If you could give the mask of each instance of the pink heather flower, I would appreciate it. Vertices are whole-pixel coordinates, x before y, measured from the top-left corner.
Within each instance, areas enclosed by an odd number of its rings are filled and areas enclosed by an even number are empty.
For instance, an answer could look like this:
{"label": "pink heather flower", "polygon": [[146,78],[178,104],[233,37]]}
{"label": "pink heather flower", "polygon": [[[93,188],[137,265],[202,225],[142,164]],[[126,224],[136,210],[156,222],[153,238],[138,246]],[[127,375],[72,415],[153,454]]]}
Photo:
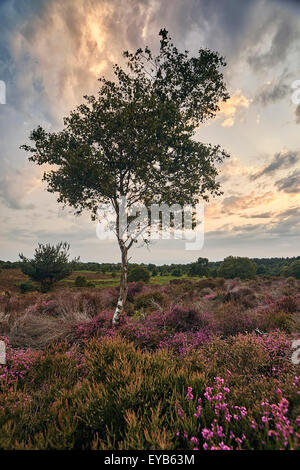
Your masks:
{"label": "pink heather flower", "polygon": [[209,438],[213,437],[213,432],[206,428],[205,427],[202,431],[202,435],[204,439],[208,440]]}
{"label": "pink heather flower", "polygon": [[293,386],[296,387],[300,379],[298,376],[296,376],[294,377]]}
{"label": "pink heather flower", "polygon": [[203,449],[206,450],[208,450],[208,444],[206,443],[203,444]]}
{"label": "pink heather flower", "polygon": [[200,417],[202,408],[200,404],[197,408],[196,414],[195,412],[194,415],[197,419],[198,418]]}
{"label": "pink heather flower", "polygon": [[199,443],[199,439],[195,437],[191,437],[190,441],[195,444],[198,444]]}
{"label": "pink heather flower", "polygon": [[194,398],[193,394],[192,393],[192,387],[188,387],[188,390],[186,398],[189,400],[193,400]]}
{"label": "pink heather flower", "polygon": [[177,412],[178,410],[178,416],[183,420],[184,420],[184,416],[183,411],[179,406]]}
{"label": "pink heather flower", "polygon": [[220,442],[219,446],[221,450],[230,450],[232,449],[223,443],[223,442],[224,441]]}

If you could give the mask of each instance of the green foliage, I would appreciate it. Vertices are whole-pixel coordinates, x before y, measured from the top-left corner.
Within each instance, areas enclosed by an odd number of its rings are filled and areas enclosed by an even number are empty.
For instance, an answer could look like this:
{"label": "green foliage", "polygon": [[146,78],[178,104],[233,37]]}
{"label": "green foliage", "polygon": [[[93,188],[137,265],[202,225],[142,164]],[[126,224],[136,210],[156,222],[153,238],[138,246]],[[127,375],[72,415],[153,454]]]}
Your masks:
{"label": "green foliage", "polygon": [[36,289],[34,285],[28,280],[25,281],[19,284],[19,288],[21,293],[25,294],[26,292],[35,291]]}
{"label": "green foliage", "polygon": [[154,266],[151,271],[152,278],[153,277],[157,276],[159,275],[159,271],[157,267],[155,266]]}
{"label": "green foliage", "polygon": [[87,279],[83,276],[80,276],[80,275],[76,277],[75,282],[75,286],[78,287],[86,287],[87,283]]}
{"label": "green foliage", "polygon": [[111,201],[115,204],[117,198],[124,194],[146,204],[152,201],[175,202],[179,204],[198,202],[199,195],[207,199],[208,194],[219,194],[219,185],[215,180],[218,173],[216,165],[228,155],[217,146],[207,145],[193,140],[194,133],[201,123],[215,116],[220,102],[229,99],[220,69],[226,64],[220,55],[207,49],[200,49],[197,57],[189,57],[188,51],[180,52],[173,44],[166,30],[160,30],[160,52],[155,58],[148,48],[138,50],[134,53],[124,52],[127,63],[127,71],[116,64],[113,69],[116,80],[100,79],[101,86],[98,95],[85,97],[86,103],[79,106],[64,120],[65,128],[59,133],[50,133],[39,127],[31,133],[30,140],[34,142],[34,146],[23,145],[23,149],[32,153],[30,160],[40,165],[47,164],[55,167],[44,174],[50,192],[59,192],[59,202],[67,203],[79,212],[86,208],[95,214],[101,202]]}
{"label": "green foliage", "polygon": [[[293,385],[295,375],[290,364],[288,370],[278,372],[278,377],[269,375],[273,365],[274,341],[270,342],[270,354],[259,338],[254,335],[240,336],[226,340],[217,338],[210,343],[184,356],[176,357],[166,350],[150,353],[139,350],[123,338],[108,338],[88,341],[81,350],[74,347],[70,350],[62,343],[49,348],[35,359],[24,378],[11,385],[6,384],[0,396],[0,449],[5,450],[54,450],[63,449],[86,450],[191,450],[195,445],[190,441],[191,435],[201,437],[202,429],[209,429],[216,420],[222,427],[227,440],[231,430],[237,436],[245,435],[245,447],[251,449],[261,448],[264,439],[266,449],[278,449],[284,446],[267,432],[274,425],[272,420],[268,421],[270,427],[259,426],[255,429],[251,428],[252,421],[263,425],[261,402],[267,399],[270,404],[277,403],[277,388],[288,401],[288,413],[286,417],[293,428],[286,448],[297,448],[296,422],[300,404],[299,385]],[[220,402],[216,392],[221,392],[221,397],[226,397],[225,409],[238,416],[226,421],[221,407],[215,412]],[[239,406],[245,407],[247,412],[243,420],[239,418]],[[229,388],[220,390],[208,389],[217,383]],[[213,393],[215,397],[209,402],[207,397]]]}
{"label": "green foliage", "polygon": [[[31,154],[29,159],[39,165],[48,165],[43,177],[49,192],[58,193],[58,201],[71,206],[77,214],[87,209],[95,219],[101,204],[110,202],[115,211],[115,229],[122,256],[122,267],[120,287],[120,299],[123,310],[126,299],[126,278],[125,273],[128,262],[127,252],[136,240],[137,233],[126,236],[120,233],[119,201],[125,196],[128,213],[137,203],[143,204],[149,209],[151,203],[180,204],[197,204],[200,198],[208,200],[210,195],[220,195],[220,184],[216,181],[218,174],[218,165],[229,155],[217,145],[206,144],[195,140],[195,132],[202,123],[215,116],[219,109],[219,104],[229,98],[221,69],[226,65],[223,57],[207,49],[200,49],[196,57],[190,57],[188,51],[181,52],[174,46],[166,29],[161,29],[160,34],[160,47],[158,55],[154,56],[148,48],[138,50],[134,53],[124,52],[128,69],[123,69],[117,64],[113,66],[114,80],[99,78],[100,88],[97,96],[85,96],[85,103],[79,106],[64,119],[64,129],[59,132],[48,132],[40,126],[31,132],[30,139],[33,144],[20,147]],[[137,213],[130,221],[141,215]]]}
{"label": "green foliage", "polygon": [[154,291],[152,291],[144,294],[142,293],[136,296],[134,300],[134,304],[135,308],[140,309],[144,309],[150,307],[154,304],[156,309],[157,309],[157,303],[161,305],[163,304],[164,298],[163,294],[158,290]]}
{"label": "green foliage", "polygon": [[77,259],[72,262],[68,261],[69,253],[69,244],[61,242],[54,246],[48,244],[44,245],[39,243],[35,251],[34,258],[30,259],[26,258],[23,254],[19,255],[22,263],[21,268],[22,272],[30,277],[31,279],[40,283],[42,292],[46,292],[50,290],[56,282],[69,276],[73,269],[73,263],[76,263]]}
{"label": "green foliage", "polygon": [[191,264],[189,271],[189,275],[192,276],[198,276],[202,277],[204,276],[208,277],[210,270],[208,264],[208,259],[206,258],[199,257],[197,261],[197,262]]}
{"label": "green foliage", "polygon": [[300,279],[300,260],[295,260],[286,270],[284,274],[287,277],[291,276],[297,279]]}
{"label": "green foliage", "polygon": [[238,277],[242,279],[251,279],[255,278],[257,266],[253,261],[246,257],[236,257],[230,256],[226,258],[221,264],[218,270],[218,276],[222,277],[226,279],[234,278]]}
{"label": "green foliage", "polygon": [[181,277],[182,275],[182,273],[180,269],[174,269],[171,273],[172,276],[177,277]]}
{"label": "green foliage", "polygon": [[130,271],[128,275],[128,281],[130,282],[134,282],[139,281],[148,282],[150,278],[150,273],[146,267],[142,266],[134,266]]}

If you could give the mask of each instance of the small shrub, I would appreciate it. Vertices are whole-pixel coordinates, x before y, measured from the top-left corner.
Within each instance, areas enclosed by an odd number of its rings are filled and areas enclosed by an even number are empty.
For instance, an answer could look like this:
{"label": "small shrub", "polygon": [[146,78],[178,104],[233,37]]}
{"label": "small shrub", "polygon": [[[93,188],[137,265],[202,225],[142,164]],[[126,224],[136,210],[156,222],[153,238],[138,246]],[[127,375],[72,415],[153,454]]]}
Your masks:
{"label": "small shrub", "polygon": [[87,279],[84,276],[78,275],[75,280],[75,286],[78,287],[86,287],[87,283]]}
{"label": "small shrub", "polygon": [[128,283],[127,299],[129,302],[133,302],[136,295],[142,291],[144,285],[142,281],[138,281],[140,282],[132,282]]}
{"label": "small shrub", "polygon": [[143,266],[136,266],[130,270],[128,276],[128,281],[131,282],[135,282],[139,281],[148,282],[150,278],[150,272]]}
{"label": "small shrub", "polygon": [[164,301],[164,296],[161,291],[157,290],[156,290],[146,293],[142,293],[136,296],[134,300],[134,307],[137,309],[144,309],[152,307],[157,309],[157,306],[155,307],[155,303],[156,304],[162,305]]}
{"label": "small shrub", "polygon": [[28,280],[25,281],[19,284],[19,288],[21,293],[24,294],[27,292],[31,292],[36,290],[35,286]]}

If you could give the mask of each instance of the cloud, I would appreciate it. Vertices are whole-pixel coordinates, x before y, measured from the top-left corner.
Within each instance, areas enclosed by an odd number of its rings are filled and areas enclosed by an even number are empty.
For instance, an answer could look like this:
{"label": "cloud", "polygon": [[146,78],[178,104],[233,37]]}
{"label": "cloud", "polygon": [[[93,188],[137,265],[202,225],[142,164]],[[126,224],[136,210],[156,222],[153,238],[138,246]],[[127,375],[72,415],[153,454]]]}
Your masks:
{"label": "cloud", "polygon": [[[111,64],[122,61],[121,54],[124,49],[134,50],[147,44],[156,52],[158,47],[158,32],[161,27],[167,28],[179,49],[188,49],[194,54],[201,47],[207,47],[224,55],[228,64],[224,71],[226,81],[231,90],[237,90],[221,110],[218,123],[223,127],[232,127],[250,113],[247,125],[241,133],[222,132],[219,126],[207,126],[203,133],[203,140],[220,144],[239,159],[230,158],[223,166],[220,177],[226,196],[224,205],[220,197],[218,204],[210,207],[209,217],[216,218],[215,225],[223,222],[228,215],[237,222],[238,217],[245,217],[246,228],[233,236],[229,226],[211,242],[209,257],[223,257],[226,250],[219,241],[221,235],[230,255],[240,245],[240,254],[259,253],[271,255],[270,244],[273,234],[268,239],[263,229],[267,222],[278,222],[277,233],[285,229],[266,206],[275,196],[262,179],[263,188],[257,194],[247,176],[256,174],[275,175],[274,165],[281,169],[293,168],[293,159],[278,158],[282,163],[278,165],[274,155],[263,168],[257,168],[257,162],[251,156],[265,152],[268,145],[279,148],[292,137],[292,132],[277,132],[278,117],[281,110],[279,101],[285,96],[289,75],[280,72],[287,70],[292,73],[299,63],[295,50],[299,36],[299,19],[290,3],[285,0],[225,0],[193,0],[186,2],[179,0],[127,0],[63,0],[37,0],[24,1],[0,0],[0,78],[7,83],[7,105],[0,109],[0,135],[1,147],[0,188],[3,216],[9,219],[1,229],[6,232],[3,241],[3,256],[7,258],[9,246],[12,258],[17,253],[24,233],[28,233],[28,211],[35,204],[35,209],[30,212],[32,228],[26,239],[31,246],[39,239],[45,240],[70,235],[72,244],[81,243],[77,253],[90,259],[120,259],[117,250],[111,250],[99,243],[99,253],[93,244],[93,234],[85,244],[85,235],[63,217],[57,215],[55,198],[37,188],[40,175],[24,167],[25,153],[18,150],[18,146],[27,141],[29,132],[39,124],[51,126],[51,131],[61,128],[63,116],[82,101],[82,95],[96,93],[99,86],[97,79],[100,74],[112,79]],[[163,249],[154,247],[150,254],[145,250],[137,251],[139,259],[170,262],[175,257],[189,261],[191,254],[174,250],[167,243]],[[259,110],[262,126],[252,125],[258,110],[252,109],[252,97],[262,105]],[[279,103],[271,116],[264,112],[264,106],[270,103]],[[19,239],[13,243],[16,213],[18,215]],[[49,204],[51,196],[53,201],[53,215],[48,214]],[[271,207],[278,210],[281,201],[276,199]],[[300,108],[296,109],[296,120],[300,122]],[[269,135],[264,124],[267,119],[271,130]],[[293,198],[285,197],[283,204],[288,205]],[[280,239],[273,252],[279,254]],[[282,113],[282,118],[287,121],[290,115]],[[87,221],[82,221],[81,228],[87,227]],[[257,223],[255,232],[251,219]],[[297,148],[297,142],[289,144]],[[271,84],[261,86],[268,80]],[[47,207],[45,214],[41,207]]]}
{"label": "cloud", "polygon": [[252,192],[251,194],[243,196],[231,196],[224,199],[223,204],[223,210],[229,214],[233,214],[238,212],[238,211],[247,209],[254,208],[261,205],[266,205],[274,200],[274,192],[267,192],[261,195],[257,196],[255,192]]}
{"label": "cloud", "polygon": [[290,80],[291,74],[285,70],[276,80],[266,82],[260,89],[256,94],[253,102],[261,104],[265,106],[269,104],[272,104],[282,99],[291,94],[291,89]]}
{"label": "cloud", "polygon": [[270,163],[268,164],[258,172],[255,173],[249,176],[251,180],[255,180],[265,175],[273,175],[277,170],[282,169],[290,168],[294,166],[299,160],[300,155],[300,151],[282,151],[275,154]]}
{"label": "cloud", "polygon": [[249,107],[251,101],[244,96],[240,90],[237,90],[230,98],[230,99],[225,102],[218,103],[220,110],[216,116],[223,119],[222,127],[232,127],[235,123],[236,119],[242,115],[243,111]]}
{"label": "cloud", "polygon": [[41,184],[40,169],[27,166],[22,169],[14,169],[10,168],[6,170],[5,174],[0,178],[0,196],[6,206],[11,209],[34,209],[34,204],[26,204],[24,200],[28,194],[29,194]]}
{"label": "cloud", "polygon": [[282,191],[289,194],[296,194],[300,193],[300,170],[295,170],[295,171],[286,177],[283,178],[277,181],[276,182],[275,184],[279,191]]}
{"label": "cloud", "polygon": [[290,14],[290,11],[282,9],[282,7],[278,9],[273,6],[272,10],[267,14],[263,20],[259,22],[259,26],[256,32],[257,36],[256,42],[251,46],[254,51],[248,55],[248,62],[254,70],[264,72],[275,66],[283,63],[286,58],[292,51],[294,46],[299,39],[300,31],[299,22],[297,18]]}
{"label": "cloud", "polygon": [[241,216],[248,219],[252,219],[261,218],[268,219],[272,217],[275,214],[272,212],[262,212],[264,213],[260,213],[249,215],[243,215]]}

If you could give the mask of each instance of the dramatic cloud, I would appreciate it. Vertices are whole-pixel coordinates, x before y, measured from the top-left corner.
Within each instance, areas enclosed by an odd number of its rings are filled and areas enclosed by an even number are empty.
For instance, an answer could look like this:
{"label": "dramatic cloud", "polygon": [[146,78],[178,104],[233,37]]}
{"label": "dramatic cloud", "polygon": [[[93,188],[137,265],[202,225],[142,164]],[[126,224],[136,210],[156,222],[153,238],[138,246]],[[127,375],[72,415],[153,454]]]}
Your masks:
{"label": "dramatic cloud", "polygon": [[256,173],[251,175],[250,179],[254,180],[261,177],[265,175],[273,175],[277,170],[282,169],[292,168],[295,164],[299,162],[300,156],[300,151],[283,151],[274,155],[274,156],[270,163],[263,168],[263,169]]}
{"label": "dramatic cloud", "polygon": [[265,106],[274,103],[282,99],[291,94],[291,75],[285,70],[280,76],[280,77],[276,79],[272,82],[270,81],[266,82],[263,86],[257,93],[253,101],[259,103]]}
{"label": "dramatic cloud", "polygon": [[276,182],[275,184],[278,189],[279,190],[289,194],[296,194],[300,193],[300,170],[295,170],[293,173],[277,181]]}
{"label": "dramatic cloud", "polygon": [[[210,232],[206,237],[204,254],[213,259],[236,253],[247,255],[296,254],[299,242],[286,243],[283,254],[280,245],[285,230],[290,230],[286,217],[299,218],[299,213],[278,216],[279,212],[296,211],[290,207],[299,193],[298,170],[286,177],[284,170],[294,170],[299,160],[297,128],[292,121],[300,122],[300,105],[295,109],[290,97],[292,81],[299,79],[300,62],[298,49],[300,36],[300,15],[299,2],[291,0],[191,0],[185,2],[181,0],[73,0],[1,0],[0,5],[0,80],[5,80],[7,92],[7,105],[0,105],[0,207],[2,224],[0,236],[2,251],[0,258],[15,258],[20,249],[32,251],[33,244],[40,240],[58,241],[67,236],[78,251],[73,253],[87,260],[118,260],[118,253],[96,239],[95,232],[87,217],[78,221],[57,216],[58,207],[55,196],[43,192],[40,182],[41,173],[32,164],[26,165],[27,156],[18,147],[28,141],[29,132],[40,124],[53,131],[61,129],[63,116],[83,101],[82,95],[96,93],[99,86],[98,78],[101,74],[113,79],[112,68],[113,63],[123,64],[122,50],[134,50],[147,44],[156,52],[159,46],[158,31],[163,27],[167,28],[179,49],[189,49],[194,55],[201,46],[220,52],[228,63],[223,72],[232,98],[226,103],[222,103],[217,119],[199,129],[196,137],[203,141],[219,144],[233,156],[220,166],[219,180],[225,195],[208,204],[205,224]],[[182,246],[157,243],[151,250],[134,250],[133,260],[158,262],[189,261],[202,253],[185,252]],[[271,155],[270,160],[262,166],[261,159],[255,156]],[[222,230],[214,227],[228,218],[230,222]],[[266,175],[276,176],[275,187],[280,193],[274,193],[274,178],[255,179]],[[28,213],[32,229],[28,230]],[[278,150],[289,147],[284,153]],[[267,222],[268,230],[263,228]]]}
{"label": "dramatic cloud", "polygon": [[269,16],[259,23],[259,28],[257,32],[257,38],[258,40],[254,48],[256,48],[256,52],[248,56],[248,63],[256,70],[266,71],[271,67],[277,66],[283,63],[284,59],[291,53],[299,37],[300,32],[299,21],[287,11],[283,11],[279,12],[275,7]]}
{"label": "dramatic cloud", "polygon": [[224,127],[232,127],[235,123],[236,118],[241,116],[244,110],[248,108],[250,104],[250,100],[245,97],[239,89],[230,98],[230,99],[225,102],[221,102],[219,105],[220,110],[217,117],[224,119],[221,125]]}

